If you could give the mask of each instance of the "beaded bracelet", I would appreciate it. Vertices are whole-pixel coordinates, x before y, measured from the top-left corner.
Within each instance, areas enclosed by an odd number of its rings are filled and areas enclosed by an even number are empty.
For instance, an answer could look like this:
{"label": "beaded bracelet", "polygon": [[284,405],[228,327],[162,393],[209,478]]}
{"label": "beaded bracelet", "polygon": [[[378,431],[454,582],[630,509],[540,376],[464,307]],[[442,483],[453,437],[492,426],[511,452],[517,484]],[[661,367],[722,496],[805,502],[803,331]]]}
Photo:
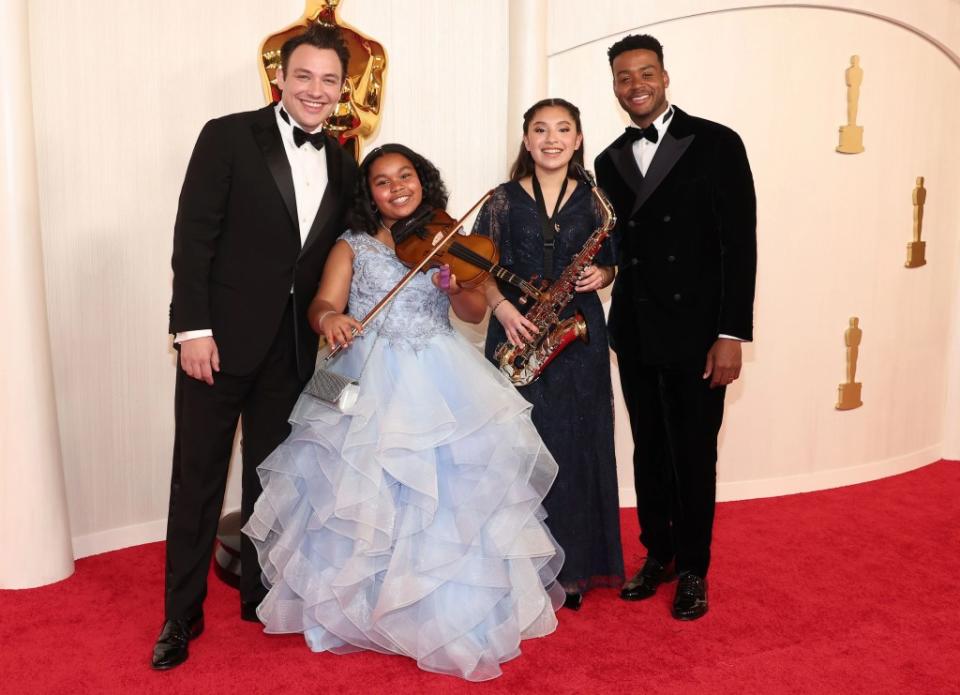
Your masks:
{"label": "beaded bracelet", "polygon": [[317,321],[316,325],[318,329],[322,328],[322,322],[328,315],[338,313],[333,310],[328,310],[322,313],[321,313]]}
{"label": "beaded bracelet", "polygon": [[495,315],[495,311],[504,301],[508,301],[506,297],[502,297],[499,301],[495,303],[491,309],[491,315]]}

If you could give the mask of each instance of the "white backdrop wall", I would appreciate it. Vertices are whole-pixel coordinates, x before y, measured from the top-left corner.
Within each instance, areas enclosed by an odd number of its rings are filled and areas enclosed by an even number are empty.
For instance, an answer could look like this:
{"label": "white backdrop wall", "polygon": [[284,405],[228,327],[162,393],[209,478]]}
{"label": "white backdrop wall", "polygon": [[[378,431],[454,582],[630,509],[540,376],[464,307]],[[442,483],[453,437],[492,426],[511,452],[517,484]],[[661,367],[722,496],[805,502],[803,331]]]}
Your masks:
{"label": "white backdrop wall", "polygon": [[[823,9],[771,8],[701,14],[750,3],[677,1],[636,3],[594,0],[586,12],[577,0],[548,0],[546,6],[548,83],[552,94],[569,98],[582,107],[590,159],[626,124],[611,92],[605,50],[618,35],[640,29],[661,37],[672,82],[671,97],[681,108],[736,127],[746,142],[757,182],[761,221],[756,343],[746,349],[745,377],[729,393],[720,464],[721,495],[730,498],[779,493],[867,479],[935,460],[945,450],[960,458],[960,441],[945,420],[960,414],[957,307],[960,203],[954,196],[960,177],[953,132],[960,119],[960,71],[934,43],[960,48],[960,12],[955,1],[836,3],[849,7],[870,6],[919,28],[927,38],[880,19]],[[172,228],[180,182],[195,138],[207,118],[262,105],[255,51],[263,37],[300,16],[300,0],[264,3],[253,0],[173,0],[160,4],[143,0],[33,0],[29,8],[37,155],[47,296],[61,441],[75,553],[79,556],[163,537],[173,431],[174,354],[166,334]],[[509,0],[342,0],[341,17],[385,44],[389,58],[382,126],[372,144],[399,140],[426,153],[440,166],[453,193],[451,210],[461,210],[505,175],[507,123]],[[846,120],[843,72],[852,53],[860,54],[865,73],[860,108],[867,152],[853,157],[834,154],[838,126]],[[843,330],[850,315],[860,316],[864,334],[857,380],[864,381],[864,408],[841,414],[831,408],[844,373]],[[911,227],[910,193],[917,175],[927,176],[928,267],[907,271],[902,266]],[[618,452],[623,503],[632,503],[629,436],[622,411],[618,416]],[[234,483],[226,505],[237,504]]]}

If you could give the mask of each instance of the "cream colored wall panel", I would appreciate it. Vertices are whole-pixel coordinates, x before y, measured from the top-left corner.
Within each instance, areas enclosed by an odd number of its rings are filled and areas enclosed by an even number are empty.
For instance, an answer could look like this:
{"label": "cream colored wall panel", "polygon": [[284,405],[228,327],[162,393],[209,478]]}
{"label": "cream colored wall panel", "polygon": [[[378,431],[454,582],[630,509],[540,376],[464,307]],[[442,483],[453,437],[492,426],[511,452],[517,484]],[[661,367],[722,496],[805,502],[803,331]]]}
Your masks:
{"label": "cream colored wall panel", "polygon": [[[671,100],[686,111],[732,126],[746,142],[757,185],[760,257],[756,311],[756,342],[745,349],[745,377],[729,390],[720,457],[721,492],[758,488],[732,484],[784,478],[796,490],[796,475],[828,480],[830,471],[900,458],[911,463],[914,452],[939,447],[944,437],[943,411],[949,358],[953,353],[949,330],[956,284],[958,203],[950,194],[960,183],[952,126],[960,117],[960,71],[937,47],[897,25],[856,14],[812,9],[756,9],[699,16],[645,27],[665,44]],[[572,99],[583,111],[588,157],[592,159],[627,123],[612,94],[606,52],[616,35],[550,57],[551,94]],[[836,155],[837,129],[846,119],[843,72],[852,53],[858,53],[865,71],[858,121],[865,126],[866,153],[855,156]],[[850,315],[859,315],[864,332],[857,378],[864,383],[864,408],[843,414],[833,409],[837,386],[844,378],[843,331]],[[931,263],[920,273],[902,268],[912,223],[911,192],[918,174],[938,181],[939,203],[929,190],[924,223]],[[617,436],[621,486],[630,485],[629,434],[620,418]],[[875,470],[889,473],[888,462]]]}
{"label": "cream colored wall panel", "polygon": [[776,0],[651,0],[630,3],[619,0],[596,0],[590,3],[590,12],[584,12],[581,0],[550,0],[549,33],[549,53],[554,54],[605,37],[639,29],[653,24],[684,20],[710,14],[721,14],[750,8],[778,10],[797,7],[831,11],[835,14],[854,13],[904,25],[922,33],[956,57],[960,49],[960,5],[954,0],[918,0],[911,2],[900,0],[835,0],[831,2],[784,2]]}

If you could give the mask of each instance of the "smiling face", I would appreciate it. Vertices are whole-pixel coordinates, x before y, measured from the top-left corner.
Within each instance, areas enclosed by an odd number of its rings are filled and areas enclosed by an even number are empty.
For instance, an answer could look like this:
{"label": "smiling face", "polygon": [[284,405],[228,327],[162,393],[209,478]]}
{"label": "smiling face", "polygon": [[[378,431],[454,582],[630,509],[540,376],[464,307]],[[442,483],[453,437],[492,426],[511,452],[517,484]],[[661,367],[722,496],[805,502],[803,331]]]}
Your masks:
{"label": "smiling face", "polygon": [[613,61],[612,66],[614,91],[623,109],[628,113],[635,124],[641,127],[649,126],[666,108],[666,90],[669,85],[669,76],[652,50],[636,49],[619,54]]}
{"label": "smiling face", "polygon": [[561,168],[566,169],[575,152],[582,144],[582,134],[578,132],[574,118],[566,109],[560,106],[545,106],[534,113],[523,139],[525,148],[529,151],[537,169],[544,172],[554,171]]}
{"label": "smiling face", "polygon": [[410,160],[398,153],[387,153],[374,161],[370,166],[368,177],[368,184],[372,194],[374,204],[379,212],[385,227],[390,228],[397,220],[411,215],[421,204],[423,197],[422,186],[416,170]]}
{"label": "smiling face", "polygon": [[306,132],[313,132],[323,124],[339,100],[343,81],[342,64],[336,52],[331,49],[320,49],[307,43],[296,48],[290,56],[285,72],[282,67],[277,69],[277,85],[282,91],[282,105],[291,116]]}

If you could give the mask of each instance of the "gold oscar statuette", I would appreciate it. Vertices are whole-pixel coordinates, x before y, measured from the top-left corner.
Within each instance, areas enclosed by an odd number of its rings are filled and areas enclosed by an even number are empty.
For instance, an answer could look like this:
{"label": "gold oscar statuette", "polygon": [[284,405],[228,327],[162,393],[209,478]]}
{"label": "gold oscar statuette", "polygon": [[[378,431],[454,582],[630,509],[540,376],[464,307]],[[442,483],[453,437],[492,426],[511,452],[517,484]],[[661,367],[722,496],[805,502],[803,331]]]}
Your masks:
{"label": "gold oscar statuette", "polygon": [[863,79],[863,70],[859,64],[859,55],[852,55],[850,61],[850,65],[845,72],[845,80],[847,87],[847,124],[839,128],[840,140],[836,151],[841,153],[850,154],[860,153],[864,151],[863,140],[863,127],[856,125],[860,89]]}
{"label": "gold oscar statuette", "polygon": [[859,347],[862,337],[862,331],[859,327],[859,317],[850,317],[848,327],[844,333],[844,339],[846,347],[846,382],[839,385],[838,390],[838,398],[835,408],[839,410],[850,410],[862,406],[861,394],[862,384],[855,381]]}
{"label": "gold oscar statuette", "polygon": [[912,191],[913,213],[913,240],[907,243],[907,257],[905,267],[914,268],[926,265],[925,252],[926,242],[921,240],[924,205],[926,197],[926,190],[924,186],[924,176],[916,177],[916,186]]}
{"label": "gold oscar statuette", "polygon": [[276,71],[280,64],[280,48],[286,40],[303,32],[310,23],[319,23],[339,28],[350,54],[346,77],[339,102],[325,125],[326,132],[335,138],[359,161],[363,142],[374,134],[379,124],[387,62],[385,49],[380,43],[340,20],[336,15],[340,0],[307,0],[303,16],[292,24],[264,40],[259,51],[260,74],[265,97],[269,103],[280,99],[280,92],[276,85]]}

